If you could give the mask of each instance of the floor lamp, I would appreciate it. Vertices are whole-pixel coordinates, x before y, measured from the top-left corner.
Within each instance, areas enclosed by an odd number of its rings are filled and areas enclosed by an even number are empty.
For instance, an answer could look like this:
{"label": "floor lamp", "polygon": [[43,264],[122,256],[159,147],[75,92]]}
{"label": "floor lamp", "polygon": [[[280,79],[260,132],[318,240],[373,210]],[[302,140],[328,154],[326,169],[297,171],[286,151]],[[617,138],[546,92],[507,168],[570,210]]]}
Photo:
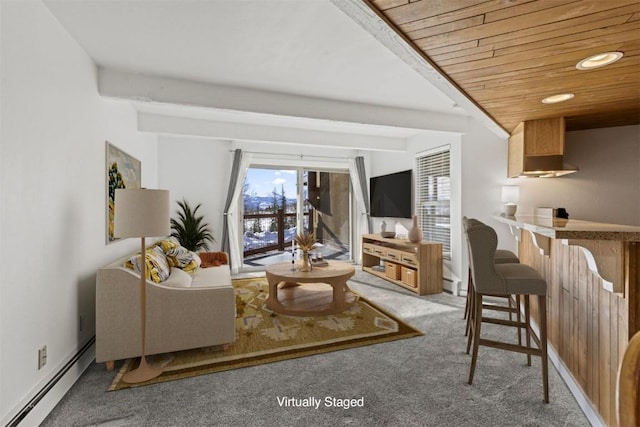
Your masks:
{"label": "floor lamp", "polygon": [[141,237],[141,251],[140,306],[141,334],[141,358],[139,367],[123,376],[123,381],[129,383],[137,383],[149,380],[156,377],[162,373],[162,368],[148,365],[145,356],[146,326],[146,286],[145,237],[165,236],[170,234],[169,203],[169,190],[138,189],[115,189],[114,236],[123,238],[136,237]]}

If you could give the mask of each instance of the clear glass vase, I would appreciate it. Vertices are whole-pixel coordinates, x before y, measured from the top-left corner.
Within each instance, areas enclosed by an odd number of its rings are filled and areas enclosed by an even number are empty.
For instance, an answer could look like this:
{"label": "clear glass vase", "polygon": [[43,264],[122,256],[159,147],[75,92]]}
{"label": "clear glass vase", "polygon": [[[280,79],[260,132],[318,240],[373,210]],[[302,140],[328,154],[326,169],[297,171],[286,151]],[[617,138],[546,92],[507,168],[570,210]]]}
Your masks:
{"label": "clear glass vase", "polygon": [[303,250],[302,257],[302,263],[299,268],[299,271],[303,272],[307,272],[311,271],[311,265],[309,255],[309,251]]}

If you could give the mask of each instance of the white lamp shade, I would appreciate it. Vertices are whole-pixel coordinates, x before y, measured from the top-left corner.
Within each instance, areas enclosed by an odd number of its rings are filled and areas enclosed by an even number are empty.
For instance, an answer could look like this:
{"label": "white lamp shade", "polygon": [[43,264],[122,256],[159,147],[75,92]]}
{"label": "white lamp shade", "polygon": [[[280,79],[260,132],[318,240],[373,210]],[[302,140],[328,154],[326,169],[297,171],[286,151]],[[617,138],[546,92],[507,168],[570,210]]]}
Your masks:
{"label": "white lamp shade", "polygon": [[507,203],[511,203],[515,204],[519,201],[519,197],[520,193],[519,190],[519,186],[502,186],[502,202]]}
{"label": "white lamp shade", "polygon": [[170,211],[169,190],[143,189],[116,189],[115,194],[114,233],[115,237],[125,238],[132,237],[146,237],[165,236],[170,234]]}

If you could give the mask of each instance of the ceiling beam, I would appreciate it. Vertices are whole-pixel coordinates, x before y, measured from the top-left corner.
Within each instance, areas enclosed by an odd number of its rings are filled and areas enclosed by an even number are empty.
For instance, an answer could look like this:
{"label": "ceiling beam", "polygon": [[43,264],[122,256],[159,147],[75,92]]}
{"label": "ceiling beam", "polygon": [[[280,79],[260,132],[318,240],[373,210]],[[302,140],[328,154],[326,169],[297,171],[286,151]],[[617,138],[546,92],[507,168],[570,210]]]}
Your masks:
{"label": "ceiling beam", "polygon": [[198,107],[273,115],[284,117],[299,117],[339,123],[351,123],[395,127],[409,129],[463,133],[468,131],[468,117],[464,115],[451,115],[433,112],[310,97],[247,88],[235,87],[119,71],[111,69],[98,68],[98,83],[99,91],[102,96],[129,100]]}
{"label": "ceiling beam", "polygon": [[412,68],[466,111],[472,117],[501,138],[506,138],[510,135],[451,81],[432,65],[426,56],[401,34],[393,29],[393,25],[377,14],[368,4],[367,0],[350,1],[340,0],[330,0],[334,5],[358,24]]}
{"label": "ceiling beam", "polygon": [[395,151],[402,152],[406,151],[407,145],[406,139],[400,138],[324,131],[286,127],[281,127],[231,122],[223,122],[211,120],[169,116],[158,114],[138,113],[138,131],[165,135],[171,135],[242,141],[251,141],[301,145],[302,146],[341,149],[349,149],[373,151]]}

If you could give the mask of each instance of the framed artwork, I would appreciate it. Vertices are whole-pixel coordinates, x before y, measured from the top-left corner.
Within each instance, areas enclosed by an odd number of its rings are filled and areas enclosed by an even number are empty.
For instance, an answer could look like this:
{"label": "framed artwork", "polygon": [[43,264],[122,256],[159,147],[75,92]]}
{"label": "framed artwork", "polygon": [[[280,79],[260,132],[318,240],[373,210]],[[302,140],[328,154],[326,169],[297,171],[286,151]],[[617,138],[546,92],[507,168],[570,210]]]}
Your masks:
{"label": "framed artwork", "polygon": [[118,188],[127,188],[136,189],[141,188],[141,162],[137,159],[113,145],[107,141],[106,144],[106,195],[107,199],[106,202],[107,210],[106,217],[107,221],[106,228],[107,232],[106,239],[107,244],[120,239],[114,237],[114,213],[116,208],[115,203],[115,190]]}

